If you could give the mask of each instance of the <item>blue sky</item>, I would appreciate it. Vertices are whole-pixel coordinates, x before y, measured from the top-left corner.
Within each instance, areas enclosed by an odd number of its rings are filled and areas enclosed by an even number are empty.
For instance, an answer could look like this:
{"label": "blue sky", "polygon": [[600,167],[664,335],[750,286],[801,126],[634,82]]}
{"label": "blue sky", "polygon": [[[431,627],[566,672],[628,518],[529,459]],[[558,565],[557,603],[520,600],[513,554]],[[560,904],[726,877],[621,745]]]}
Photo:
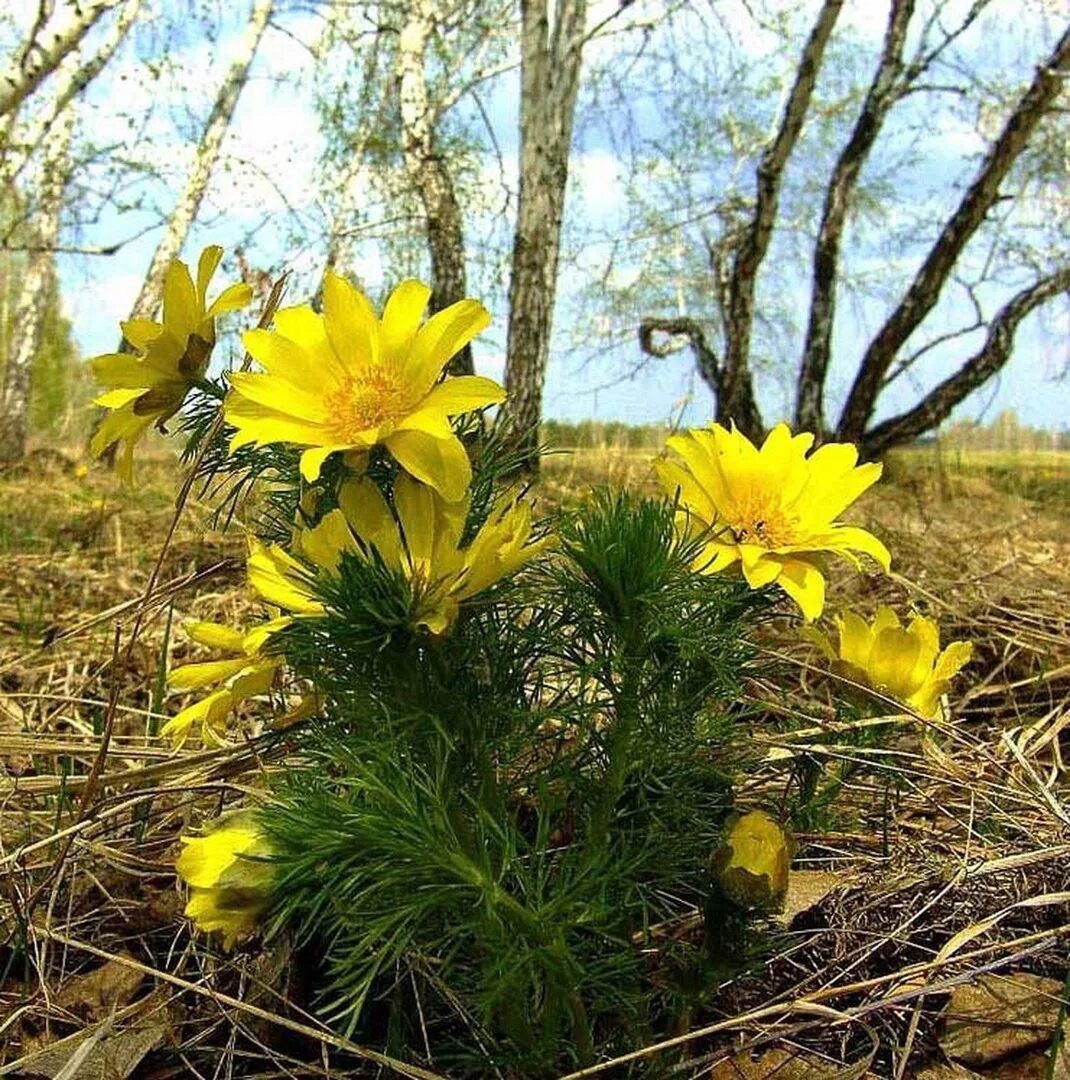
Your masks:
{"label": "blue sky", "polygon": [[[217,176],[184,254],[192,262],[203,243],[232,244],[261,225],[247,245],[251,262],[271,270],[296,269],[294,303],[313,289],[322,259],[321,237],[326,211],[315,165],[322,144],[312,106],[307,53],[294,40],[313,41],[320,24],[316,17],[281,17],[287,33],[269,29],[226,145],[231,167]],[[617,345],[587,333],[591,307],[575,301],[588,280],[571,264],[562,271],[555,344],[547,379],[545,406],[547,416],[651,422],[682,414],[687,422],[702,422],[709,417],[713,400],[695,372],[688,353],[643,363],[631,328],[619,324]],[[1024,423],[1061,429],[1068,426],[1068,389],[1054,377],[1067,365],[1070,307],[1063,302],[1022,324],[1015,356],[1004,373],[964,404],[958,415],[991,417],[1013,407]],[[191,126],[187,109],[167,106],[168,76],[155,84],[129,49],[89,92],[84,131],[93,142],[122,144],[130,139],[131,117],[142,117],[153,100],[166,102],[151,115],[152,155],[178,188],[190,153],[182,128]],[[112,349],[160,233],[156,227],[112,256],[65,255],[60,262],[65,302],[84,355]],[[597,269],[606,234],[628,219],[622,164],[607,131],[587,122],[575,142],[568,210],[570,235],[588,274]],[[944,200],[975,168],[967,156],[982,146],[968,122],[946,121],[933,131],[922,163],[910,172],[920,199]],[[844,391],[862,350],[886,314],[888,304],[873,299],[854,305],[842,301],[838,310],[836,357],[829,388],[833,404]],[[210,49],[192,37],[175,51],[181,83],[201,87],[201,116],[228,62],[239,30],[231,21]],[[515,72],[500,79],[484,101],[506,164],[505,184],[515,185],[517,82]],[[477,366],[489,375],[501,374],[505,341],[505,300],[488,273],[473,265],[471,281],[491,308],[495,321],[476,347]],[[787,249],[773,249],[777,273],[763,277],[764,286],[805,322],[808,263]],[[75,243],[99,244],[134,234],[156,221],[152,214],[128,208],[81,229]],[[401,274],[384,263],[383,249],[367,243],[357,250],[357,267],[371,292],[381,292]],[[758,381],[768,423],[790,408],[791,380],[784,364]],[[468,221],[469,247],[484,253],[508,240],[508,222],[474,217]],[[1017,63],[1027,72],[1030,54],[1024,46],[988,36],[989,59],[1006,71]],[[866,0],[849,1],[845,33],[880,32],[883,20],[865,21],[877,5]],[[964,300],[949,298],[934,315],[928,332],[936,333],[969,317]],[[764,47],[760,33],[749,30],[740,9],[732,29],[737,45],[761,61]],[[929,385],[952,369],[962,344],[929,360],[921,385]],[[905,281],[916,263],[907,254],[875,267],[892,281]],[[917,390],[906,383],[883,403],[884,415],[913,403]],[[169,199],[167,185],[156,183],[140,192],[163,208]],[[489,198],[501,182],[488,158],[485,181]],[[143,55],[155,46],[147,31],[133,45]],[[1041,43],[1051,30],[1040,22],[1028,31]],[[783,345],[785,361],[796,355],[801,339]],[[507,252],[491,250],[500,268]],[[1008,13],[1015,3],[995,4]]]}

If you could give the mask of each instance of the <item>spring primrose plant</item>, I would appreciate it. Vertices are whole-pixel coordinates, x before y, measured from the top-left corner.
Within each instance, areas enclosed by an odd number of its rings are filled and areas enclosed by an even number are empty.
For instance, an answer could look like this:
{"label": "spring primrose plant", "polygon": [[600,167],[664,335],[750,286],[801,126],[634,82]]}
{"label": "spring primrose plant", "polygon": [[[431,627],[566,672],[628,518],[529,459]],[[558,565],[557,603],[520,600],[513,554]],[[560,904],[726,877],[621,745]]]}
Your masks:
{"label": "spring primrose plant", "polygon": [[[262,614],[239,629],[205,621],[189,624],[190,658],[169,674],[178,705],[161,734],[175,745],[255,741],[272,767],[258,770],[247,802],[184,833],[175,866],[188,891],[188,926],[229,951],[284,937],[311,993],[301,1005],[364,1044],[453,1076],[555,1077],[678,1033],[715,1002],[718,985],[753,954],[761,923],[784,897],[794,847],[782,807],[734,795],[759,760],[744,690],[762,620],[814,621],[824,608],[828,556],[889,566],[882,541],[839,515],[879,478],[880,466],[858,463],[856,449],[776,427],[761,446],[718,424],[674,436],[656,463],[665,496],[597,490],[552,518],[541,515],[521,461],[483,412],[505,396],[490,378],[450,375],[447,362],[491,320],[475,299],[425,317],[429,287],[405,280],[390,293],[382,312],[349,281],[327,274],[321,313],[302,305],[267,312],[242,338],[251,362],[213,382],[206,367],[218,313],[249,299],[232,288],[208,305],[205,289],[221,253],[207,248],[196,285],[180,262],[169,274],[162,321],[125,330],[141,356],[95,360],[116,416],[98,442],[120,437],[129,452],[145,422],[174,414],[186,453],[246,530],[248,595]],[[874,672],[878,684],[927,709],[968,653],[938,654],[935,627],[881,615],[875,627],[842,622],[836,661]],[[788,681],[792,673],[763,661],[763,675]]]}

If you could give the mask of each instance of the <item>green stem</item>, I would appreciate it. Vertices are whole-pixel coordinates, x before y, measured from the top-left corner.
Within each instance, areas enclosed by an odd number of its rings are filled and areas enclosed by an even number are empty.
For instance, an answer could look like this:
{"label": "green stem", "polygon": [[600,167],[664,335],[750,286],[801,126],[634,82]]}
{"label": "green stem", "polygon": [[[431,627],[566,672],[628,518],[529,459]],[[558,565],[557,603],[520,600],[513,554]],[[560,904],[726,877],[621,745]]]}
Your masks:
{"label": "green stem", "polygon": [[619,686],[614,685],[610,676],[611,689],[614,705],[612,727],[608,734],[605,744],[608,759],[603,784],[593,811],[587,843],[588,853],[596,855],[608,841],[609,829],[614,811],[622,793],[630,765],[632,738],[637,722],[637,709],[636,694],[630,678],[624,677]]}

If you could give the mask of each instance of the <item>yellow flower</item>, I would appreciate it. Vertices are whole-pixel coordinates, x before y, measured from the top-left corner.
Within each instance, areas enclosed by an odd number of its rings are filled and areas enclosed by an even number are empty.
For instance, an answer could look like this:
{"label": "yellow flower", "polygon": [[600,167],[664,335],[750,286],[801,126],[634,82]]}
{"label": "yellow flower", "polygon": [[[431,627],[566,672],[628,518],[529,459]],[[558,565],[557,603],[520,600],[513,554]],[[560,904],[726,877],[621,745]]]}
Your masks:
{"label": "yellow flower", "polygon": [[705,534],[703,548],[695,564],[698,571],[713,574],[739,562],[748,585],[756,589],[776,582],[798,604],[807,622],[819,616],[824,607],[825,587],[821,552],[834,552],[859,563],[851,551],[867,553],[888,571],[891,557],[883,544],[867,530],[835,521],[836,517],[880,477],[880,464],[857,465],[857,450],[852,444],[828,443],[806,456],[814,441],[811,434],[792,435],[786,424],[776,425],[759,450],[738,430],[715,424],[667,439],[667,446],[678,453],[682,461],[663,459],[654,463],[662,483],[681,508],[678,525],[685,535]]}
{"label": "yellow flower", "polygon": [[120,323],[124,337],[141,355],[119,353],[99,355],[90,361],[97,381],[110,389],[94,402],[111,410],[94,435],[89,449],[98,456],[114,443],[121,441],[125,448],[118,467],[126,482],[131,480],[133,448],[153,422],[159,429],[180,408],[194,380],[204,377],[216,339],[215,318],[245,306],[252,298],[252,289],[246,284],[230,284],[209,306],[206,291],[224,252],[217,246],[209,246],[200,254],[196,286],[186,265],[175,258],[168,268],[164,282],[162,323],[143,318]]}
{"label": "yellow flower", "polygon": [[712,866],[715,881],[725,896],[742,908],[774,909],[781,901],[787,889],[792,851],[792,842],[784,829],[763,811],[751,811],[731,824],[724,843],[714,855]]}
{"label": "yellow flower", "polygon": [[940,699],[946,692],[952,679],[972,657],[972,644],[964,641],[952,642],[941,652],[938,627],[934,621],[916,614],[905,629],[893,609],[881,606],[871,626],[853,611],[835,619],[838,630],[839,650],[835,650],[826,635],[811,629],[806,634],[845,675],[856,681],[904,702],[922,717],[935,718],[940,715]]}
{"label": "yellow flower", "polygon": [[386,566],[398,569],[411,584],[415,604],[411,621],[435,634],[446,634],[456,617],[461,603],[510,575],[550,544],[550,536],[532,541],[531,505],[507,495],[501,498],[467,548],[460,548],[469,500],[448,504],[431,488],[402,473],[393,489],[393,513],[376,486],[365,478],[347,481],[340,494],[341,515],[357,537],[361,553],[368,558],[373,549]]}
{"label": "yellow flower", "polygon": [[253,812],[245,810],[224,815],[215,821],[204,836],[182,836],[183,850],[175,862],[178,875],[191,887],[185,913],[202,932],[223,931],[224,948],[231,949],[237,938],[252,932],[269,903],[274,870],[271,864],[262,860],[272,854],[272,849],[260,831]]}
{"label": "yellow flower", "polygon": [[470,482],[471,469],[467,454],[451,428],[450,417],[504,401],[504,391],[496,382],[480,376],[440,377],[448,361],[490,322],[484,306],[470,298],[451,305],[420,326],[431,290],[416,280],[403,281],[388,298],[381,321],[361,291],[329,271],[324,282],[324,315],[318,315],[305,305],[277,312],[274,331],[250,330],[242,338],[247,349],[266,372],[231,374],[232,391],[225,404],[225,419],[237,429],[230,445],[285,443],[306,447],[301,458],[301,473],[310,482],[317,480],[324,460],[337,450],[362,454],[381,443],[406,472],[435,488],[448,502],[461,499]]}
{"label": "yellow flower", "polygon": [[519,569],[552,541],[548,536],[533,541],[531,507],[516,498],[503,497],[468,546],[460,547],[469,501],[447,503],[435,490],[401,473],[393,489],[393,510],[374,483],[367,478],[351,479],[344,484],[338,497],[341,508],[327,512],[315,528],[297,530],[295,546],[303,561],[276,545],[269,549],[256,544],[248,562],[250,581],[264,599],[298,615],[321,615],[325,607],[315,597],[313,581],[320,572],[337,575],[343,552],[367,560],[378,558],[389,569],[398,571],[411,585],[413,605],[410,624],[444,635],[458,614],[459,605]]}
{"label": "yellow flower", "polygon": [[196,690],[221,684],[215,691],[181,711],[163,726],[160,734],[171,739],[176,749],[184,743],[195,726],[200,725],[202,741],[224,744],[228,715],[247,699],[268,692],[283,661],[283,657],[262,654],[263,647],[272,633],[290,621],[284,618],[266,622],[247,633],[213,622],[195,622],[186,627],[187,635],[197,643],[234,654],[233,658],[183,665],[169,673],[168,682],[172,689],[180,691]]}

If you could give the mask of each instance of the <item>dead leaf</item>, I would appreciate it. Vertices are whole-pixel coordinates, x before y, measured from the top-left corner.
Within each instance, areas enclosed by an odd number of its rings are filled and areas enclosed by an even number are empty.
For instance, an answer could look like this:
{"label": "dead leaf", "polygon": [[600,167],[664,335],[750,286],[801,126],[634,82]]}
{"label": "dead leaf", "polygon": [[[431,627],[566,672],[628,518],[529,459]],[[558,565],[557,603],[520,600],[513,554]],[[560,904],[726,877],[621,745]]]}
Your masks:
{"label": "dead leaf", "polygon": [[914,1080],[982,1080],[981,1075],[955,1063],[939,1064],[930,1066],[918,1072]]}
{"label": "dead leaf", "polygon": [[849,880],[846,874],[834,871],[806,870],[793,870],[789,876],[783,909],[776,917],[776,921],[788,927],[796,917],[812,909],[836,888],[844,884]]}
{"label": "dead leaf", "polygon": [[[119,959],[113,959],[96,969],[69,979],[61,986],[54,1000],[57,1005],[87,1021],[102,1020],[116,1010],[130,1003],[145,979],[144,973],[124,963]],[[123,953],[118,956],[133,959],[127,954]]]}
{"label": "dead leaf", "polygon": [[753,1060],[749,1052],[744,1051],[717,1063],[708,1074],[708,1080],[876,1080],[866,1069],[865,1065],[846,1066],[800,1051],[773,1048],[767,1051],[757,1060]]}
{"label": "dead leaf", "polygon": [[[1058,1025],[1063,983],[1022,972],[1006,976],[984,975],[977,982],[954,989],[945,1011],[945,1033],[939,1045],[949,1059],[971,1066],[991,1065],[1027,1051],[1048,1048]],[[1064,1025],[1064,1039],[1070,1038],[1070,1022]]]}
{"label": "dead leaf", "polygon": [[14,1063],[15,1075],[46,1077],[57,1080],[105,1077],[109,1080],[124,1080],[131,1075],[147,1053],[160,1044],[171,1028],[165,1017],[120,1032],[110,1033],[108,1021],[59,1041],[29,1057]]}

